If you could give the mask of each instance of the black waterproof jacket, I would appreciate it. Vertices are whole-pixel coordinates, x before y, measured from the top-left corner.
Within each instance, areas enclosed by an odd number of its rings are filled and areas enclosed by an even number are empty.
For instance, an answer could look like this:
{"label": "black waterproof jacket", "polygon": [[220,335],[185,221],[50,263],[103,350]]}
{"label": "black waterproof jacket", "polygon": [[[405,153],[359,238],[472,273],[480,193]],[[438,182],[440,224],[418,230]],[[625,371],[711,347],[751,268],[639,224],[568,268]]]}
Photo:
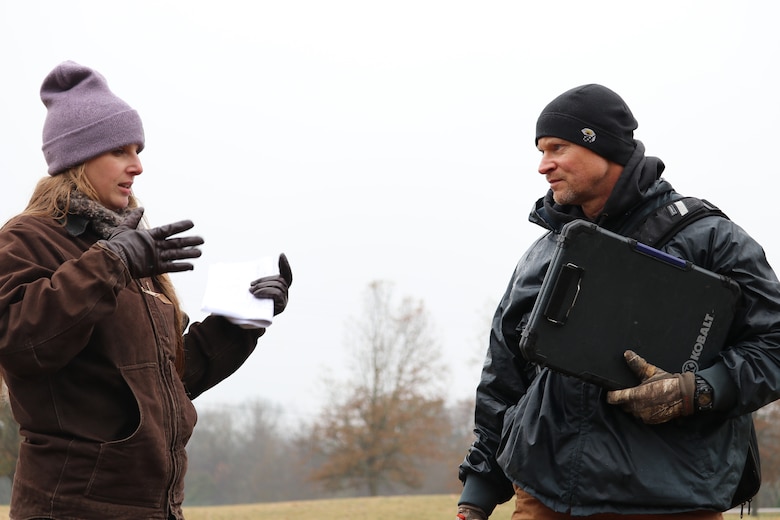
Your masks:
{"label": "black waterproof jacket", "polygon": [[[477,437],[459,470],[464,487],[460,502],[477,505],[489,512],[513,495],[513,483],[555,510],[580,516],[607,512],[627,514],[661,514],[703,509],[728,510],[746,458],[752,412],[780,396],[780,285],[761,248],[744,230],[728,219],[713,216],[691,223],[668,242],[662,250],[733,279],[741,286],[741,301],[730,331],[728,345],[715,365],[697,372],[714,387],[715,410],[650,426],[606,402],[606,389],[527,363],[519,350],[519,341],[556,246],[557,235],[565,222],[584,217],[579,207],[556,205],[550,193],[538,201],[529,219],[548,230],[521,258],[494,316],[488,352],[476,396],[475,431]],[[605,228],[626,235],[634,217],[648,207],[678,196],[669,183],[660,177],[665,167],[659,159],[645,156],[640,142],[596,223]]]}

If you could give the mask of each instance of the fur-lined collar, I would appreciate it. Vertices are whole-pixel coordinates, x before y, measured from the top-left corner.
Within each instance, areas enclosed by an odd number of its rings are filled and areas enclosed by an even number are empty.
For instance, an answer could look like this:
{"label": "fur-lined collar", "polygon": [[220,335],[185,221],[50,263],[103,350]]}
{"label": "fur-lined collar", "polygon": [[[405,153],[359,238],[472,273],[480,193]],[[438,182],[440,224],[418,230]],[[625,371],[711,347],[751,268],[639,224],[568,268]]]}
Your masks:
{"label": "fur-lined collar", "polygon": [[70,195],[70,201],[68,213],[65,223],[65,227],[70,234],[74,236],[78,236],[84,233],[88,226],[103,239],[107,238],[110,234],[121,222],[127,210],[122,210],[118,212],[113,211],[107,208],[98,202],[88,197],[78,190],[73,190]]}

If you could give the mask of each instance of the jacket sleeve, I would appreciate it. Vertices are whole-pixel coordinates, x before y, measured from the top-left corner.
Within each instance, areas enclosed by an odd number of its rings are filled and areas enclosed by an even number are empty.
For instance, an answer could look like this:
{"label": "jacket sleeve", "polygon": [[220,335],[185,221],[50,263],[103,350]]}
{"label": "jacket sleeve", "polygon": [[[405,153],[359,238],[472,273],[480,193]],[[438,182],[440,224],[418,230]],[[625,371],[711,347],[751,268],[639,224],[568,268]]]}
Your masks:
{"label": "jacket sleeve", "polygon": [[514,493],[513,487],[496,460],[502,433],[504,416],[508,408],[517,404],[528,388],[536,374],[536,366],[525,361],[519,349],[519,341],[522,330],[526,324],[550,261],[551,249],[555,247],[553,235],[546,235],[535,243],[518,263],[509,285],[494,315],[488,349],[476,394],[475,425],[474,433],[476,437],[459,469],[459,476],[464,486],[459,502],[477,506],[491,514],[496,505],[510,499]]}
{"label": "jacket sleeve", "polygon": [[732,221],[711,216],[689,225],[669,242],[667,250],[709,270],[729,277],[739,284],[741,292],[740,301],[731,325],[727,347],[723,350],[717,363],[697,372],[713,386],[714,408],[730,416],[738,416],[752,412],[780,397],[780,286],[780,282],[767,260],[764,250],[748,233]]}
{"label": "jacket sleeve", "polygon": [[37,375],[55,372],[64,366],[86,346],[95,324],[116,310],[118,294],[132,281],[120,258],[97,246],[88,247],[85,251],[72,240],[50,240],[45,234],[25,226],[12,226],[0,233],[0,362],[5,370],[20,376]]}
{"label": "jacket sleeve", "polygon": [[185,357],[185,372],[182,379],[189,396],[192,400],[234,373],[248,358],[255,349],[258,338],[264,334],[265,329],[244,329],[231,323],[221,316],[210,315],[201,322],[192,323],[184,339]]}

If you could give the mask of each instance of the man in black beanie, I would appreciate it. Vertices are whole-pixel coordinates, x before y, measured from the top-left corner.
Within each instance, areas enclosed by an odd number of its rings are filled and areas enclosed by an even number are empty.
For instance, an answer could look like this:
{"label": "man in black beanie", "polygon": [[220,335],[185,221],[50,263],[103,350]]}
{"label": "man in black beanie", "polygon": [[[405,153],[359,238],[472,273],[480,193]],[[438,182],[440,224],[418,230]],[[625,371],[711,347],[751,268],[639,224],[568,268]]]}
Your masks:
{"label": "man in black beanie", "polygon": [[638,123],[622,98],[605,86],[590,84],[567,90],[544,108],[536,125],[536,146],[543,155],[538,170],[549,184],[549,192],[535,203],[529,219],[546,231],[520,259],[493,319],[488,351],[476,394],[475,439],[458,472],[464,487],[458,505],[458,520],[486,519],[498,504],[516,497],[514,520],[588,517],[593,520],[624,518],[678,518],[721,519],[721,512],[730,508],[745,467],[753,428],[750,413],[780,397],[780,285],[761,248],[742,228],[723,216],[711,215],[687,224],[659,249],[734,280],[741,286],[740,301],[729,332],[729,340],[714,364],[695,373],[669,374],[643,358],[627,353],[626,360],[641,384],[615,392],[525,361],[518,346],[564,224],[581,218],[617,233],[632,237],[643,216],[682,198],[661,175],[665,166],[659,158],[646,156],[643,144],[633,137]]}

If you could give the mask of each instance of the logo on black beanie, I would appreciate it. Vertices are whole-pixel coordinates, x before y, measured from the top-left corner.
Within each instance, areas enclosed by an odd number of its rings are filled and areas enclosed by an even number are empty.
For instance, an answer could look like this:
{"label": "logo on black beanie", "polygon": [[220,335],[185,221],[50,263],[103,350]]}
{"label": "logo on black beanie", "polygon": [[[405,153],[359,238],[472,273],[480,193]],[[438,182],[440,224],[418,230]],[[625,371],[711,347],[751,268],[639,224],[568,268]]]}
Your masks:
{"label": "logo on black beanie", "polygon": [[596,138],[596,134],[592,129],[588,128],[583,128],[581,131],[583,135],[583,141],[587,143],[591,143],[595,142]]}

